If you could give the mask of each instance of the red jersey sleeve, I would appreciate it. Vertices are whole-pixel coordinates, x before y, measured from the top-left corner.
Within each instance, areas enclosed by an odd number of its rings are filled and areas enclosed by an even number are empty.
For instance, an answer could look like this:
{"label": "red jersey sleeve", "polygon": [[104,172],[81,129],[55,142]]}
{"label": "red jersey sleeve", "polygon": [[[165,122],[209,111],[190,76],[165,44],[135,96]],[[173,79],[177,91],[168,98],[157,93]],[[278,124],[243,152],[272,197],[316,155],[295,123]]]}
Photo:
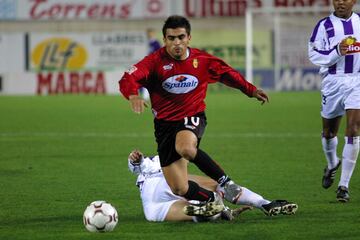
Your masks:
{"label": "red jersey sleeve", "polygon": [[138,95],[138,89],[145,86],[151,71],[152,67],[154,55],[152,54],[148,56],[147,56],[142,60],[136,64],[132,66],[129,70],[127,70],[119,81],[119,89],[123,96],[128,99],[130,95]]}
{"label": "red jersey sleeve", "polygon": [[209,68],[209,70],[211,78],[209,79],[209,83],[220,82],[230,87],[235,88],[240,90],[245,94],[250,97],[252,97],[253,92],[257,89],[254,85],[250,83],[237,71],[231,67],[222,60],[218,58],[214,57],[211,62]]}

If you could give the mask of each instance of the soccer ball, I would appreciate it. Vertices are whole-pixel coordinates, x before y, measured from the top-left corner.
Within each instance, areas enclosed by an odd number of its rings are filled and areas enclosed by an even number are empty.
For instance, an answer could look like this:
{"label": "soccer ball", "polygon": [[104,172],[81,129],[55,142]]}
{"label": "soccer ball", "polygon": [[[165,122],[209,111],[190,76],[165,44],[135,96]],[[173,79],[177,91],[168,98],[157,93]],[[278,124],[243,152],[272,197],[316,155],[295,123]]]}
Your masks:
{"label": "soccer ball", "polygon": [[107,201],[95,201],[89,204],[84,212],[83,218],[83,222],[85,226],[86,229],[91,232],[108,232],[113,230],[117,224],[118,220],[118,214],[116,210],[111,204],[106,202]]}

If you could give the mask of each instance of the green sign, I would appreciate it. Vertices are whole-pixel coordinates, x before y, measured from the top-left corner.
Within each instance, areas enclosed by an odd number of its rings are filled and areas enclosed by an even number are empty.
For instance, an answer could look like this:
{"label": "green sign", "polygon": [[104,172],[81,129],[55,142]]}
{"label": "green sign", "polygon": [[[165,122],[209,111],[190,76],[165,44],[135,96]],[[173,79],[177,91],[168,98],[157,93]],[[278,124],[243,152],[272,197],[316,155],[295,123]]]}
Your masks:
{"label": "green sign", "polygon": [[[198,30],[192,33],[192,38],[190,43],[191,47],[202,49],[212,54],[221,58],[234,68],[243,69],[245,68],[246,44],[246,36],[245,31],[213,29],[211,30]],[[253,56],[253,64],[254,68],[270,68],[272,65],[272,57],[271,36],[270,32],[262,31],[254,31],[253,40],[253,48],[252,52]]]}

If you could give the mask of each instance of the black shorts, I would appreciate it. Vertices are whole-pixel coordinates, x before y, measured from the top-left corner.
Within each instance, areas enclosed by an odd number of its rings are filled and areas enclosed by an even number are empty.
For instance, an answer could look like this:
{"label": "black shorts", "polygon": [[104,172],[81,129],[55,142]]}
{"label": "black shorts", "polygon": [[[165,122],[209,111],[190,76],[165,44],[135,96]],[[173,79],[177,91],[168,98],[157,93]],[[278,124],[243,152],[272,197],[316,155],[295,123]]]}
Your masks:
{"label": "black shorts", "polygon": [[161,167],[167,166],[176,161],[182,157],[176,152],[175,145],[176,135],[179,131],[184,130],[189,130],[193,132],[197,136],[199,145],[202,135],[203,136],[207,122],[206,117],[204,112],[200,112],[191,117],[187,117],[182,120],[176,121],[172,121],[160,120],[155,118],[154,123],[155,132],[155,136],[158,146],[157,150],[159,155]]}

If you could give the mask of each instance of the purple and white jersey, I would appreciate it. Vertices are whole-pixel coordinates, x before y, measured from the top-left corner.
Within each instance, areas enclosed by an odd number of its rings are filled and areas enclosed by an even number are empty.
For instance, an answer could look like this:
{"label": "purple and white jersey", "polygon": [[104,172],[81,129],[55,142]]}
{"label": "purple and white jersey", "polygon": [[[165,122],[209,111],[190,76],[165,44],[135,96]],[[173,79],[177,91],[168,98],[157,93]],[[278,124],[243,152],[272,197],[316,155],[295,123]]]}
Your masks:
{"label": "purple and white jersey", "polygon": [[324,77],[328,75],[336,75],[338,76],[348,74],[355,74],[360,72],[360,53],[358,52],[352,53],[342,57],[338,49],[338,44],[344,39],[348,37],[355,37],[359,43],[360,39],[360,15],[356,13],[352,13],[351,17],[347,19],[338,18],[333,14],[319,21],[315,27],[311,36],[309,43],[308,53],[310,61],[315,65],[320,66],[320,74]]}

